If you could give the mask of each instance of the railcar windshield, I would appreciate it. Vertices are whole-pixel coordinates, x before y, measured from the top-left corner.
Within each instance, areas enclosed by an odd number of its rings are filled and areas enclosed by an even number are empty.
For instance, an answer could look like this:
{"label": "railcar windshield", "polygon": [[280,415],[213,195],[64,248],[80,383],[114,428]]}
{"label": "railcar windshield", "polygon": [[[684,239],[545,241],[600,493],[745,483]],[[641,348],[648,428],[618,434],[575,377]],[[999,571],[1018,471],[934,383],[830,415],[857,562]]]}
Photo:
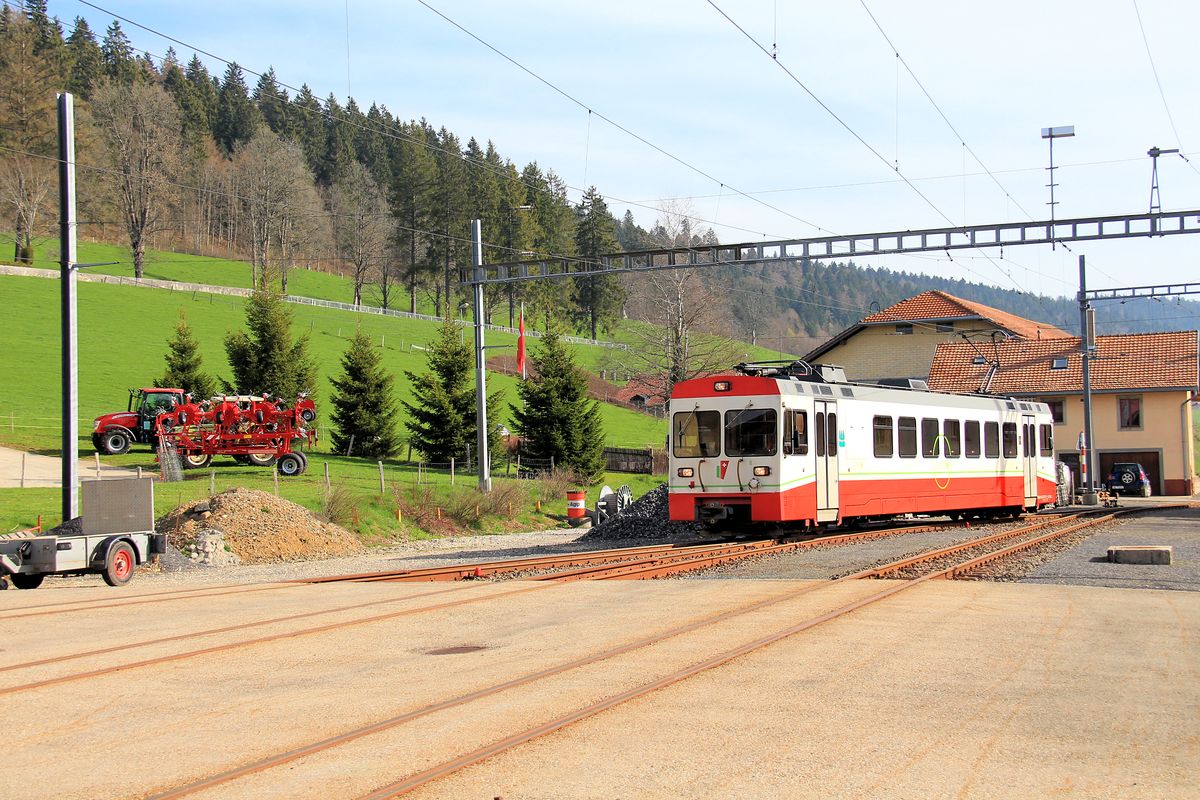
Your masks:
{"label": "railcar windshield", "polygon": [[765,456],[774,455],[777,450],[777,415],[774,409],[747,409],[726,412],[725,435],[725,454],[731,456]]}
{"label": "railcar windshield", "polygon": [[719,454],[721,432],[720,415],[719,411],[704,411],[694,410],[687,412],[679,412],[673,415],[672,434],[673,452],[676,457],[699,458],[714,456]]}

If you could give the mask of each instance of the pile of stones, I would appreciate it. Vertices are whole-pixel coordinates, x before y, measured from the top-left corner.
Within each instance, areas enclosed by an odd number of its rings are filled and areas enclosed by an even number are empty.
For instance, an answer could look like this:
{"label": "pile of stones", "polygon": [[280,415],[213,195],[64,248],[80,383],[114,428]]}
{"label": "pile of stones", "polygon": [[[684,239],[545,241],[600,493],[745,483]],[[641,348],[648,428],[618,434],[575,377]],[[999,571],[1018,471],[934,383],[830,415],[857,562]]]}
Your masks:
{"label": "pile of stones", "polygon": [[664,540],[689,539],[702,531],[703,527],[693,522],[673,522],[669,520],[667,484],[663,484],[640,497],[619,515],[591,529],[581,540],[659,539]]}

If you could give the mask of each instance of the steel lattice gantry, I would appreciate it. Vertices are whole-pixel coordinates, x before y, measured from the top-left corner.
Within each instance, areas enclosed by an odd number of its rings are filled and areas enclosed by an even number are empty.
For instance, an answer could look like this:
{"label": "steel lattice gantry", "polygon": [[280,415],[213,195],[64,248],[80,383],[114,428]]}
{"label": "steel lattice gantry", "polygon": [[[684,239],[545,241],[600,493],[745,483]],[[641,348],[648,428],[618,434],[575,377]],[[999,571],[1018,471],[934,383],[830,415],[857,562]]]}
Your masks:
{"label": "steel lattice gantry", "polygon": [[638,251],[602,256],[595,260],[560,257],[467,267],[459,271],[462,284],[488,284],[573,277],[582,274],[642,271],[811,259],[821,259],[1027,245],[1200,233],[1200,211],[1149,213],[1059,220],[993,224],[724,245],[693,248],[668,248]]}

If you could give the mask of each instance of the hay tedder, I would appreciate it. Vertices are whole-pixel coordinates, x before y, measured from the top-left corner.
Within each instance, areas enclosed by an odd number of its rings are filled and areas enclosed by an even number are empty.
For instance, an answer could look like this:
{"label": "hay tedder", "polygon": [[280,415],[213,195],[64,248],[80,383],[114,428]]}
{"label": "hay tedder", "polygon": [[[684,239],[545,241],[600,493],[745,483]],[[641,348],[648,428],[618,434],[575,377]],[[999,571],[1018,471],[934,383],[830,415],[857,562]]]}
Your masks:
{"label": "hay tedder", "polygon": [[293,448],[293,443],[307,441],[310,447],[316,440],[316,432],[307,427],[316,417],[315,404],[302,393],[290,408],[278,397],[258,396],[220,396],[196,404],[187,396],[182,403],[156,417],[154,431],[159,444],[160,459],[165,454],[177,453],[184,469],[196,469],[208,466],[214,455],[230,455],[238,462],[260,466],[275,465],[282,476],[303,474],[309,461],[302,451]]}

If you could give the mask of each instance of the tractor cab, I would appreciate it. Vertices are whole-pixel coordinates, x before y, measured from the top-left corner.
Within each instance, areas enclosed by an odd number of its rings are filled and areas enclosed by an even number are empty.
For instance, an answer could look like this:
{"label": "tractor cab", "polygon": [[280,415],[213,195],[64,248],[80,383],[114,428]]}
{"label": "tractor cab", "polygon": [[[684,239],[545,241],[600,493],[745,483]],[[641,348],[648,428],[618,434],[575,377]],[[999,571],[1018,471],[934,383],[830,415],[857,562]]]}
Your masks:
{"label": "tractor cab", "polygon": [[156,420],[159,414],[170,411],[183,402],[183,390],[176,388],[141,388],[129,390],[129,400],[126,412],[117,412],[103,415],[95,419],[93,429],[93,442],[97,450],[109,454],[125,453],[133,443],[152,443]]}

